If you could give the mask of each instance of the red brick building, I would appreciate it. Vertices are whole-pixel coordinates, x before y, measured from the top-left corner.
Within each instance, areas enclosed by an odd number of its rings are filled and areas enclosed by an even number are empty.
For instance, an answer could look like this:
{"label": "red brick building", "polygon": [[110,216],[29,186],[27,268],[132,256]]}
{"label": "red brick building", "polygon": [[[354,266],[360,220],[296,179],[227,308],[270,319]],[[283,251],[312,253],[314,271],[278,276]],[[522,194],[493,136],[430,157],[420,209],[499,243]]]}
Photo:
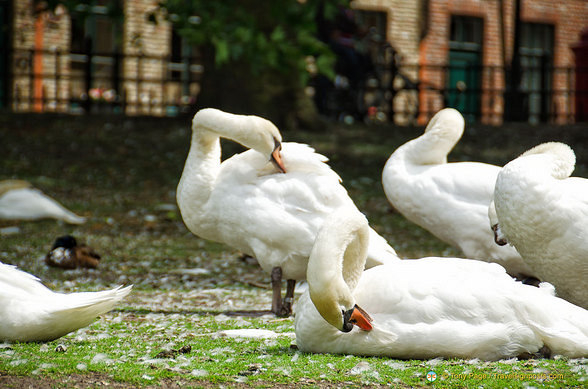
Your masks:
{"label": "red brick building", "polygon": [[[498,122],[505,109],[503,94],[505,86],[505,73],[499,68],[511,66],[515,44],[515,27],[518,35],[518,54],[524,68],[520,77],[523,93],[515,97],[524,99],[518,108],[524,110],[529,121],[546,121],[540,116],[549,113],[553,121],[564,122],[573,109],[573,94],[565,93],[574,83],[575,73],[570,69],[576,65],[572,47],[579,41],[581,31],[588,26],[588,2],[584,0],[485,0],[429,0],[429,27],[420,49],[421,80],[441,86],[444,82],[451,89],[459,88],[460,77],[470,77],[471,82],[478,85],[464,85],[480,92],[467,96],[476,102],[466,109],[485,122]],[[480,72],[471,71],[467,74],[457,71],[446,73],[425,69],[429,65],[450,65],[462,63],[473,67],[481,65]],[[423,92],[420,97],[423,105],[432,104],[434,109],[439,109],[443,104],[439,97]],[[463,106],[469,104],[457,101],[459,91],[455,91],[451,104]]]}

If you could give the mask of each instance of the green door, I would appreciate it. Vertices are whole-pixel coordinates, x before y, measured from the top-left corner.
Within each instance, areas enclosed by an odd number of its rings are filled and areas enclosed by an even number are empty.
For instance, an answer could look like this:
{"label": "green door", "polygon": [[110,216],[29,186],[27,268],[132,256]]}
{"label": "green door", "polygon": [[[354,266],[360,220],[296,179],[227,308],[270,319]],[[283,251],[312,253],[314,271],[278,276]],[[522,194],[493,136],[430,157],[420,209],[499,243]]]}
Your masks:
{"label": "green door", "polygon": [[471,51],[450,50],[449,59],[449,70],[447,90],[447,106],[454,108],[460,111],[468,121],[473,121],[480,116],[480,95],[481,91],[480,84],[481,55],[479,52]]}
{"label": "green door", "polygon": [[448,67],[446,90],[446,105],[460,111],[467,121],[476,121],[480,116],[482,49],[483,22],[481,18],[457,15],[451,15]]}

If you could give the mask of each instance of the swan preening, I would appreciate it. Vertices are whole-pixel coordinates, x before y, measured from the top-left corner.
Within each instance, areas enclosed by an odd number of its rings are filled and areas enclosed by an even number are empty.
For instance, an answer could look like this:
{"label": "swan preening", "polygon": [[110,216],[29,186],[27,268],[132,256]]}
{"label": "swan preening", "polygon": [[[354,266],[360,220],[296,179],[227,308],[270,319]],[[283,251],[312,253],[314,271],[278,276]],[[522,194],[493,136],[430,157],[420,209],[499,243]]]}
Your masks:
{"label": "swan preening", "polygon": [[526,354],[540,353],[573,357],[588,357],[588,311],[555,296],[549,284],[538,288],[515,281],[497,264],[458,258],[428,258],[396,261],[363,271],[369,237],[367,219],[355,210],[347,208],[338,210],[329,217],[319,232],[308,263],[308,291],[302,295],[296,306],[296,343],[301,351],[312,352],[383,356],[405,359],[425,359],[437,357],[478,358],[486,360],[495,360]]}
{"label": "swan preening", "polygon": [[533,271],[528,267],[514,248],[509,246],[499,246],[494,243],[493,235],[488,226],[488,207],[492,199],[495,183],[500,167],[489,164],[474,162],[459,162],[447,163],[447,156],[462,136],[464,129],[464,119],[456,109],[447,108],[438,112],[429,122],[423,135],[406,143],[395,150],[386,163],[381,176],[385,193],[389,201],[404,217],[430,232],[438,238],[460,249],[466,257],[501,264],[511,275],[523,278],[534,275]]}
{"label": "swan preening", "polygon": [[494,195],[494,209],[490,208],[489,215],[494,215],[493,227],[497,232],[497,241],[504,243],[508,242],[518,250],[528,265],[539,278],[554,285],[557,295],[575,304],[588,309],[588,179],[570,176],[575,168],[575,155],[572,149],[563,143],[549,142],[534,147],[504,166],[498,175]]}
{"label": "swan preening", "polygon": [[21,180],[5,180],[0,182],[0,219],[29,220],[35,220],[51,218],[63,221],[72,224],[81,224],[85,222],[86,218],[79,216],[65,208],[55,200],[33,187],[28,182]]}
{"label": "swan preening", "polygon": [[[271,273],[274,294],[272,309],[276,314],[290,314],[295,281],[305,279],[308,257],[318,231],[327,215],[342,206],[355,207],[335,172],[325,163],[327,159],[306,145],[295,143],[282,143],[281,132],[269,121],[257,116],[236,115],[209,108],[198,111],[193,118],[191,146],[177,190],[177,201],[184,222],[190,231],[201,238],[224,243],[258,259],[260,265],[266,272]],[[367,267],[398,259],[395,251],[374,231],[370,229],[371,241]],[[221,162],[220,137],[240,143],[250,149]],[[288,289],[283,303],[281,299],[281,278],[288,279]]]}
{"label": "swan preening", "polygon": [[15,266],[0,263],[0,341],[22,342],[27,341],[48,341],[53,340],[88,325],[98,316],[113,309],[117,303],[130,293],[132,286],[114,288],[110,290],[95,292],[80,292],[67,294],[54,292],[43,285],[37,277],[17,269]]}

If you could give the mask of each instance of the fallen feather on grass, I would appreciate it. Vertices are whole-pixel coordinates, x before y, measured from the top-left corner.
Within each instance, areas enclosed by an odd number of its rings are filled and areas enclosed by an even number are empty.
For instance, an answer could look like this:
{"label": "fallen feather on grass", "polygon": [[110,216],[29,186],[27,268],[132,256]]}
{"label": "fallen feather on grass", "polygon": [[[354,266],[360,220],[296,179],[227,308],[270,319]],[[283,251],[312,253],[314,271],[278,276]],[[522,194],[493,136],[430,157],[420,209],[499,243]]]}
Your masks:
{"label": "fallen feather on grass", "polygon": [[176,274],[191,275],[207,275],[211,273],[210,270],[203,268],[184,268],[180,269],[175,269],[170,272]]}
{"label": "fallen feather on grass", "polygon": [[216,336],[234,338],[264,339],[271,339],[283,336],[289,337],[293,339],[295,338],[295,332],[283,333],[277,333],[273,331],[269,330],[261,329],[234,329],[232,330],[226,330],[220,331],[215,334]]}

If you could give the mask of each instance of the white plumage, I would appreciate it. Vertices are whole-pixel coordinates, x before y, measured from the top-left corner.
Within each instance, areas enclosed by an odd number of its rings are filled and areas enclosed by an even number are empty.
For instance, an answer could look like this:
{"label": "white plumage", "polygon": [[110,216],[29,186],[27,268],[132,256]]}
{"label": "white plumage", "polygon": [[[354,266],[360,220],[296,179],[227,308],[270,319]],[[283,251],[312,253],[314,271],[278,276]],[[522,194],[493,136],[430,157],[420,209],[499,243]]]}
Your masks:
{"label": "white plumage", "polygon": [[71,224],[81,224],[85,222],[85,218],[77,215],[64,207],[52,198],[46,195],[39,190],[32,187],[30,183],[20,180],[5,180],[0,182],[0,219],[29,220],[35,220],[47,218],[51,218],[61,220]]}
{"label": "white plumage", "polygon": [[[296,342],[300,351],[311,352],[386,356],[404,359],[441,357],[473,358],[496,360],[528,353],[547,353],[572,357],[588,357],[588,311],[553,296],[553,290],[548,284],[538,288],[515,281],[498,265],[474,260],[455,258],[430,258],[397,261],[362,272],[367,240],[367,222],[364,217],[353,210],[339,210],[325,223],[318,236],[309,261],[308,270],[309,292],[302,295],[296,306]],[[343,314],[356,305],[364,309],[373,320],[371,331],[363,331],[356,327],[346,334],[337,328],[346,328]]]}
{"label": "white plumage", "polygon": [[439,239],[460,249],[466,257],[501,264],[512,276],[525,277],[535,275],[513,247],[496,245],[489,225],[488,214],[488,207],[492,199],[495,183],[500,167],[489,164],[474,162],[459,162],[447,163],[447,155],[462,136],[464,128],[464,119],[456,109],[448,108],[440,111],[430,120],[423,135],[406,143],[395,150],[386,163],[382,175],[383,188],[389,201],[404,217],[435,235]]}
{"label": "white plumage", "polygon": [[[268,273],[277,267],[281,268],[283,277],[290,280],[305,280],[308,257],[316,235],[326,216],[338,207],[345,206],[355,207],[343,186],[339,177],[326,163],[327,159],[306,145],[295,143],[281,143],[281,136],[278,130],[271,122],[256,116],[235,115],[214,109],[203,109],[194,116],[191,148],[177,190],[177,200],[185,225],[197,236],[226,244],[258,259],[260,265]],[[372,240],[368,262],[369,267],[397,258],[395,251],[375,231],[371,230]],[[250,149],[221,162],[220,137],[231,139],[242,144]],[[278,153],[286,173],[270,162]]]}
{"label": "white plumage", "polygon": [[53,340],[88,325],[99,315],[109,311],[131,291],[132,286],[97,292],[82,292],[66,294],[53,292],[42,284],[38,278],[28,273],[19,270],[15,267],[0,262],[0,341],[48,341]]}
{"label": "white plumage", "polygon": [[502,236],[519,251],[524,259],[541,280],[552,283],[555,287],[557,295],[577,305],[588,308],[588,179],[577,177],[570,177],[575,167],[575,155],[570,147],[562,143],[548,142],[537,146],[505,165],[498,175],[494,196],[495,211]]}

